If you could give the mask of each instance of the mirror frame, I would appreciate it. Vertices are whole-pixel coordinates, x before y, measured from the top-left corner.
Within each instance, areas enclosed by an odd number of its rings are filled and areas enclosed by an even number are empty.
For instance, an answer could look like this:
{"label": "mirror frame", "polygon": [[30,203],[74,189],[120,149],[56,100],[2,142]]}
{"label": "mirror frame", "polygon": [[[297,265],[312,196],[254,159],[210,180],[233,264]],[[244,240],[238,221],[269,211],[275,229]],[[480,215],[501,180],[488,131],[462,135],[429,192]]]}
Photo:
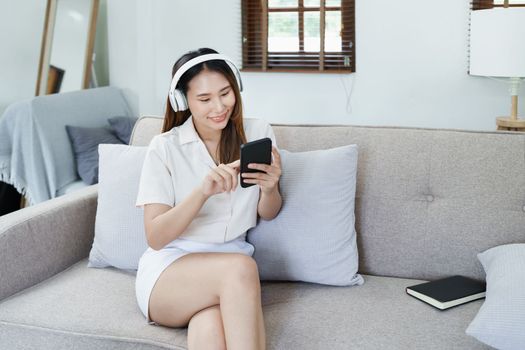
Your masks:
{"label": "mirror frame", "polygon": [[[47,85],[53,36],[56,19],[57,7],[58,0],[47,0],[43,32],[42,37],[39,63],[36,87],[35,96],[47,95]],[[86,47],[86,52],[83,64],[83,76],[81,89],[85,89],[89,88],[91,73],[92,58],[94,47],[97,19],[99,7],[99,0],[92,0]]]}

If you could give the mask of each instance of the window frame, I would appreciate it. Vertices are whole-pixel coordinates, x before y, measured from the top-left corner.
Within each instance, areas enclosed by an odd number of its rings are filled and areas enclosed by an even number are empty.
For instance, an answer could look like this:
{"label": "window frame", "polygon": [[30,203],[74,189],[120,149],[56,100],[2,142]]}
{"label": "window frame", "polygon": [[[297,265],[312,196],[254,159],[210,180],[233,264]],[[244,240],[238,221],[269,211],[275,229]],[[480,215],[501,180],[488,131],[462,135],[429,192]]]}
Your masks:
{"label": "window frame", "polygon": [[[268,9],[268,0],[242,0],[242,40],[243,62],[241,71],[252,72],[287,72],[310,73],[351,73],[355,72],[356,47],[355,42],[355,0],[341,0],[341,6],[325,6],[325,0],[320,0],[320,7],[304,7],[304,0],[297,0],[297,6]],[[298,29],[299,51],[278,52],[268,52],[268,23],[269,13],[278,13],[281,12],[296,12],[298,16]],[[341,10],[341,39],[342,51],[325,51],[325,16],[328,11],[338,11]],[[320,12],[320,47],[319,51],[304,51],[304,16],[305,12]]]}

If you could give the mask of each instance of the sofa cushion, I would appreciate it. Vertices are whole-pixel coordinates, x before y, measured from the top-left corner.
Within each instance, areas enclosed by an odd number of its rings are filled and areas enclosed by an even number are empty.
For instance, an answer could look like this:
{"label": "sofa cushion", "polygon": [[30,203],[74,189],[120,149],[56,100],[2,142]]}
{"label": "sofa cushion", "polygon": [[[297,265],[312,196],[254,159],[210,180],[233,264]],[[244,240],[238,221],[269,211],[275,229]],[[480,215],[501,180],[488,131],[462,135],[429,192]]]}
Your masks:
{"label": "sofa cushion", "polygon": [[133,128],[138,118],[132,117],[122,116],[114,117],[107,119],[113,132],[124,144],[129,144]]}
{"label": "sofa cushion", "polygon": [[80,177],[86,184],[91,185],[96,184],[98,181],[99,160],[98,153],[98,148],[99,144],[121,144],[123,143],[112,131],[110,127],[97,127],[95,128],[81,127],[66,125],[66,129],[70,139],[75,156],[77,170]]}
{"label": "sofa cushion", "polygon": [[475,318],[465,332],[483,342],[499,349],[517,350],[525,348],[525,244],[509,244],[491,248],[477,255],[486,272],[487,291],[485,301]]}
{"label": "sofa cushion", "polygon": [[[175,330],[162,327],[152,327],[147,324],[137,305],[134,285],[135,273],[113,268],[98,269],[88,268],[86,259],[51,278],[0,302],[0,349],[16,349],[16,338],[23,337],[27,349],[42,349],[46,341],[52,341],[50,349],[179,349],[184,348],[186,334],[185,330]],[[135,348],[130,343],[139,344]]]}
{"label": "sofa cushion", "polygon": [[[267,338],[268,349],[378,349],[382,348],[395,349],[419,348],[424,349],[491,349],[465,334],[465,329],[480,307],[482,301],[476,301],[442,312],[405,294],[405,287],[423,281],[383,277],[365,276],[367,283],[358,288],[326,286],[299,282],[263,282],[262,287],[262,298]],[[51,349],[186,349],[186,328],[175,329],[148,325],[136,303],[134,286],[135,274],[112,268],[102,269],[87,268],[87,260],[83,260],[52,278],[0,302],[0,342],[6,349],[17,348],[17,339],[23,338],[27,348],[43,348],[42,344],[52,344]]]}
{"label": "sofa cushion", "polygon": [[99,145],[100,164],[99,193],[95,227],[95,237],[89,257],[89,267],[103,267],[112,266],[123,269],[137,269],[139,259],[148,247],[143,220],[143,210],[135,206],[142,166],[148,147],[137,147],[125,145]]}
{"label": "sofa cushion", "polygon": [[340,286],[362,284],[364,279],[358,273],[358,253],[356,243],[354,207],[355,189],[358,151],[356,145],[348,145],[332,149],[293,153],[281,149],[282,175],[279,184],[283,200],[283,205],[279,214],[272,220],[259,220],[257,226],[248,231],[247,239],[255,248],[254,258],[257,262],[261,280],[276,280],[301,281]]}

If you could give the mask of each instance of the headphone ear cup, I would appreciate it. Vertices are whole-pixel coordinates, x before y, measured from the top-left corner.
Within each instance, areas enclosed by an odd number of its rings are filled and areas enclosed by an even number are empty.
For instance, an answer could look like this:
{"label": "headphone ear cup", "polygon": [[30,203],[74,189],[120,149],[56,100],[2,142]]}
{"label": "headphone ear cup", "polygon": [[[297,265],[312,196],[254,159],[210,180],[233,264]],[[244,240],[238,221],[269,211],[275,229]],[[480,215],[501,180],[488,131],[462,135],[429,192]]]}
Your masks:
{"label": "headphone ear cup", "polygon": [[178,106],[178,111],[183,111],[188,109],[188,106],[186,98],[183,92],[178,89],[175,89],[174,94],[174,96]]}
{"label": "headphone ear cup", "polygon": [[241,93],[243,90],[243,86],[241,78],[239,69],[232,62],[228,60],[224,60],[225,64],[226,62],[227,64],[234,75],[236,79],[239,90]]}

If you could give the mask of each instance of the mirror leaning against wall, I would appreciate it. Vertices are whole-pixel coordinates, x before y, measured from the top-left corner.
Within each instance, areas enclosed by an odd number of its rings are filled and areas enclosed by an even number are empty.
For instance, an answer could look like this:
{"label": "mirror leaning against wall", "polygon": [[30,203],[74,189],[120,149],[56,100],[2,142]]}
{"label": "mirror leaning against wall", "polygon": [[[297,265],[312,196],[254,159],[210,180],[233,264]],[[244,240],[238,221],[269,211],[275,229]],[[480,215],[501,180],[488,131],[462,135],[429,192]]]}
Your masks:
{"label": "mirror leaning against wall", "polygon": [[99,6],[99,0],[47,0],[44,28],[42,39],[35,96],[85,89],[97,85],[96,76],[92,74],[94,58],[93,52],[95,39],[97,18]]}

